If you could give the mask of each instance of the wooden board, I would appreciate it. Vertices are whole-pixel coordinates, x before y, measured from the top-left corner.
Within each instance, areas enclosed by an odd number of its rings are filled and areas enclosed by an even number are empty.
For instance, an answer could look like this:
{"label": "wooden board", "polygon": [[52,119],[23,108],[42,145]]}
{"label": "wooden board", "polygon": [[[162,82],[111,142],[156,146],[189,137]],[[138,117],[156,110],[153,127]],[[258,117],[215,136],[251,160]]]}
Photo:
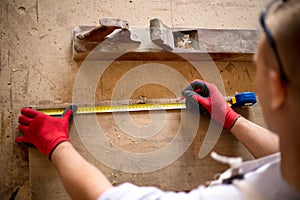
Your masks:
{"label": "wooden board", "polygon": [[[153,172],[143,173],[127,173],[117,169],[113,169],[104,165],[96,159],[88,152],[93,150],[85,148],[73,127],[71,133],[71,140],[74,145],[85,158],[101,169],[111,182],[115,185],[125,182],[130,182],[139,185],[143,185],[156,186],[164,190],[187,191],[197,187],[198,185],[203,184],[207,181],[212,179],[214,175],[221,172],[228,167],[214,161],[208,156],[203,159],[199,159],[198,155],[201,143],[204,135],[200,133],[204,131],[206,122],[202,119],[200,129],[193,143],[184,154],[173,163],[162,169]],[[33,199],[69,199],[64,189],[60,180],[50,162],[34,150],[30,150],[30,156],[31,160],[30,165]],[[106,127],[105,131],[109,133],[108,135],[113,145],[119,146],[119,148],[130,150],[135,152],[152,151],[159,147],[164,146],[177,130],[169,131],[175,128],[169,125],[162,136],[158,136],[154,139],[144,142],[128,137],[114,126],[110,115],[103,115],[99,117],[103,124],[105,120]],[[244,159],[252,159],[251,155],[244,148],[241,144],[228,133],[224,132],[221,137],[214,150],[225,155],[237,156],[242,155]],[[169,113],[168,116],[173,124],[177,126],[174,122],[174,113]],[[139,163],[132,162],[130,163],[124,163],[122,164],[128,166],[135,165]],[[109,159],[116,160],[121,158],[111,156]],[[150,159],[148,165],[153,165]],[[139,118],[146,118],[140,114]],[[178,144],[179,150],[182,144]],[[162,160],[167,158],[161,157]],[[86,132],[88,136],[89,131]],[[89,177],[82,177],[83,179]],[[93,138],[88,139],[93,140]]]}
{"label": "wooden board", "polygon": [[[185,153],[173,163],[168,166],[154,172],[140,173],[127,173],[117,169],[113,169],[103,164],[89,153],[93,149],[88,149],[83,144],[73,125],[70,132],[72,142],[78,151],[88,160],[101,169],[111,182],[116,185],[126,182],[130,182],[139,185],[144,185],[155,186],[165,190],[188,191],[209,180],[212,180],[215,175],[225,170],[228,167],[213,160],[208,156],[203,159],[199,159],[198,155],[200,147],[204,137],[203,133],[207,127],[208,121],[207,119],[202,118],[200,127],[197,135],[194,141]],[[111,115],[107,114],[102,114],[98,116],[99,121],[112,144],[128,151],[138,152],[153,151],[165,145],[173,137],[176,132],[178,124],[178,113],[171,112],[167,114],[169,119],[167,123],[173,123],[164,128],[161,133],[154,138],[149,139],[145,141],[138,140],[123,133],[119,128],[115,127]],[[49,161],[35,150],[31,148],[30,153],[30,167],[33,195],[33,199],[69,199],[55,170]],[[248,151],[229,133],[224,131],[213,150],[219,153],[231,156],[241,156],[247,160],[252,158]],[[253,118],[260,113],[258,105],[250,109],[250,113],[246,116]],[[131,117],[137,118],[140,122],[145,123],[144,119],[148,117],[146,113],[138,113]],[[139,165],[138,161],[134,162],[122,163],[127,166]],[[121,158],[113,156],[108,152],[109,159],[116,160]],[[87,136],[92,129],[90,129],[86,131]],[[153,161],[149,160],[149,165],[153,165]],[[182,144],[178,144],[179,150]],[[162,160],[167,158],[161,157]],[[105,146],[103,149],[107,149]],[[82,177],[83,179],[88,177]],[[93,138],[88,139],[93,140]]]}
{"label": "wooden board", "polygon": [[[213,178],[215,174],[222,172],[228,167],[218,163],[207,156],[203,159],[199,159],[199,151],[209,124],[209,118],[201,117],[196,135],[182,156],[164,167],[150,172],[128,172],[128,169],[136,170],[137,166],[141,168],[146,165],[157,166],[155,162],[162,162],[169,157],[150,158],[141,164],[139,160],[123,163],[125,171],[119,168],[118,160],[123,160],[112,150],[116,147],[125,151],[141,153],[154,152],[169,144],[176,135],[182,122],[180,111],[168,111],[162,128],[153,136],[144,139],[132,136],[123,130],[132,128],[131,122],[137,124],[137,128],[142,128],[146,129],[150,122],[149,112],[135,112],[130,114],[131,121],[124,121],[122,129],[112,114],[97,114],[95,126],[89,122],[94,120],[93,116],[78,116],[77,120],[84,123],[76,123],[71,126],[70,133],[71,140],[77,150],[89,161],[101,169],[111,182],[115,185],[125,182],[130,182],[140,185],[153,185],[165,190],[188,191]],[[189,63],[183,62],[159,62],[166,67],[169,73],[163,74],[166,85],[162,85],[150,83],[141,85],[134,90],[130,90],[135,84],[140,84],[140,79],[147,81],[146,75],[151,76],[147,71],[133,71],[148,63],[139,61],[116,61],[105,70],[96,86],[95,101],[111,100],[115,91],[123,82],[128,84],[121,90],[121,96],[126,96],[126,90],[130,91],[130,99],[137,99],[142,96],[144,98],[174,98],[180,95],[179,91],[183,88],[185,83],[175,83],[180,81],[172,73],[174,69],[181,74],[189,81],[203,76]],[[57,198],[64,199],[69,199],[59,179],[49,161],[31,148],[30,153],[30,175],[33,193],[33,199]],[[251,82],[255,69],[251,62],[218,62],[215,69],[219,71],[225,85],[226,95],[232,95],[236,92],[253,91],[253,86]],[[253,158],[250,154],[230,133],[223,131],[213,151],[229,156],[241,156],[247,160]],[[248,109],[238,109],[244,116],[260,124],[264,125],[259,105],[256,105]],[[101,155],[101,150],[108,153],[103,155],[116,163],[112,166],[97,158],[97,152]],[[103,133],[111,145],[101,146],[106,143],[88,144],[98,139]],[[129,76],[129,72],[139,72],[143,74],[136,74],[137,80],[127,81],[123,76]],[[81,95],[84,102],[90,95],[87,88]],[[94,71],[87,79],[92,83],[87,86],[93,91],[92,82]],[[179,149],[185,148],[186,143],[183,141],[176,144]],[[174,83],[174,93],[167,87],[167,83]],[[206,76],[215,70],[208,69]],[[209,63],[200,63],[200,65],[209,66]],[[50,184],[41,187],[45,181]],[[99,132],[98,126],[100,126],[103,132]],[[80,82],[83,87],[86,83]],[[168,155],[172,158],[172,152]],[[153,121],[154,125],[159,122]],[[214,78],[212,74],[209,79]],[[194,117],[190,116],[192,122]],[[239,76],[232,76],[232,73]],[[154,71],[154,76],[158,76]],[[188,130],[185,134],[189,135]]]}

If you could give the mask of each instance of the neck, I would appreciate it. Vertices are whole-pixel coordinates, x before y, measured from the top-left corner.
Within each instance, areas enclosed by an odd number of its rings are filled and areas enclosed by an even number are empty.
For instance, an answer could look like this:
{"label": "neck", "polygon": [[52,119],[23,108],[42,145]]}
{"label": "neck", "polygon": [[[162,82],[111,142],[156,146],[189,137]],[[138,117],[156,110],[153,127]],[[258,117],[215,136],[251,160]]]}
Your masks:
{"label": "neck", "polygon": [[[288,98],[286,105],[279,115],[281,120],[277,119],[277,128],[280,139],[281,163],[281,165],[283,176],[287,183],[295,189],[300,193],[300,172],[299,168],[300,164],[300,143],[299,124],[299,120],[298,116],[300,109],[293,99],[296,98]],[[293,94],[290,91],[289,94]]]}
{"label": "neck", "polygon": [[299,138],[291,137],[293,136],[291,135],[296,133],[292,133],[290,134],[286,134],[286,137],[280,137],[281,158],[281,166],[284,179],[289,183],[289,185],[293,187],[300,193],[300,172],[299,168],[300,164],[300,151]]}

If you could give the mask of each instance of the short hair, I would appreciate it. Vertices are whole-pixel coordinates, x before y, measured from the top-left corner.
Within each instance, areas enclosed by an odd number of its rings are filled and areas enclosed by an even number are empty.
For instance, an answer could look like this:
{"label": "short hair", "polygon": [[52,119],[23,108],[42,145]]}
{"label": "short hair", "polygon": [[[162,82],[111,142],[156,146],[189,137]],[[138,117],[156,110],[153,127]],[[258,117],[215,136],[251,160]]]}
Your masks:
{"label": "short hair", "polygon": [[279,55],[282,61],[283,69],[287,76],[289,83],[300,88],[300,66],[299,68],[300,62],[300,0],[287,0],[286,2],[282,3],[272,12],[268,18],[269,27],[276,42]]}

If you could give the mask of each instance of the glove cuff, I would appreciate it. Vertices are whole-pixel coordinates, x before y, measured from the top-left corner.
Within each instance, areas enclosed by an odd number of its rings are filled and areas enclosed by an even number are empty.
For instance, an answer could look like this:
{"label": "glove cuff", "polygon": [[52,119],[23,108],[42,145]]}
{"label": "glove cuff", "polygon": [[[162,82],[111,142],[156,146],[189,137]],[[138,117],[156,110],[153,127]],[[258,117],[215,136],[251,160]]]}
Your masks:
{"label": "glove cuff", "polygon": [[237,113],[231,108],[229,108],[226,113],[226,119],[225,117],[224,127],[225,129],[230,131],[233,126],[238,119],[240,116],[241,118],[241,115]]}

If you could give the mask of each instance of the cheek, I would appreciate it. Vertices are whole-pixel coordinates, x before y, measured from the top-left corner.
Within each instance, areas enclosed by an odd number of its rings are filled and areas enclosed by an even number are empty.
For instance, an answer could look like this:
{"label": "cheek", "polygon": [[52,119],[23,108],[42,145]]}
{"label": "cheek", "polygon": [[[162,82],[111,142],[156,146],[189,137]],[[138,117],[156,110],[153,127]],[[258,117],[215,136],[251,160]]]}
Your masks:
{"label": "cheek", "polygon": [[255,82],[254,82],[256,90],[258,96],[262,96],[263,94],[265,89],[264,89],[266,82],[265,84],[265,79],[264,74],[260,66],[257,66],[256,73]]}
{"label": "cheek", "polygon": [[262,110],[265,116],[268,114],[268,109],[269,99],[268,101],[269,92],[267,88],[268,88],[267,78],[265,73],[258,65],[255,80],[255,84],[257,96],[259,97],[259,101],[261,105]]}
{"label": "cheek", "polygon": [[263,115],[268,128],[271,129],[273,128],[269,126],[273,123],[269,123],[272,121],[272,111],[270,105],[270,92],[269,90],[267,78],[265,73],[257,73],[257,75],[255,79],[256,92],[257,92],[259,102],[261,109]]}
{"label": "cheek", "polygon": [[267,78],[264,73],[260,72],[259,74],[258,72],[255,80],[255,85],[258,95],[258,96],[262,97],[266,97],[268,94],[267,95],[268,91],[268,89],[267,91],[268,85]]}
{"label": "cheek", "polygon": [[259,52],[257,55],[256,70],[255,83],[254,83],[256,90],[258,96],[262,98],[259,98],[262,100],[266,94],[267,82],[267,73],[265,68],[265,64],[264,62],[262,53]]}

